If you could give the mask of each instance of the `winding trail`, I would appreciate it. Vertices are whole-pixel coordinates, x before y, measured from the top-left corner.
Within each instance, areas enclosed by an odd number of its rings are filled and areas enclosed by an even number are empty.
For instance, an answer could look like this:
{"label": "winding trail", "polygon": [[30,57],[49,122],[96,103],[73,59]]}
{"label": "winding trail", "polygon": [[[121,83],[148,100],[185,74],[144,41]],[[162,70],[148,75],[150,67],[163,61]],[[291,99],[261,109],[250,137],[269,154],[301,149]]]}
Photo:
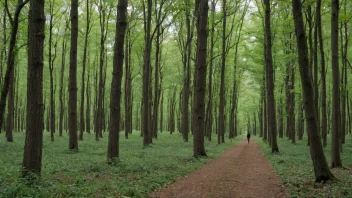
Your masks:
{"label": "winding trail", "polygon": [[196,171],[179,179],[165,188],[150,194],[150,197],[159,198],[233,198],[265,198],[278,197],[282,198],[287,197],[287,195],[279,177],[270,165],[259,147],[255,141],[251,141],[248,145],[247,140],[243,140],[219,157],[206,164]]}

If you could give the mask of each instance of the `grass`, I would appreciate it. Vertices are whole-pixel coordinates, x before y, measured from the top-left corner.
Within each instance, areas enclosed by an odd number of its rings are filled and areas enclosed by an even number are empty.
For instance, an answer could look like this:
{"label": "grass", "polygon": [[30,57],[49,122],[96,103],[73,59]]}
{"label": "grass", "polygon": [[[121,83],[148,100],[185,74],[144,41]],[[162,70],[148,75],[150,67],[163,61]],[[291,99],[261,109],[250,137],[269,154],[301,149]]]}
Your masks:
{"label": "grass", "polygon": [[34,183],[30,184],[20,178],[22,157],[23,159],[24,138],[25,134],[21,132],[14,132],[14,138],[15,142],[11,143],[6,142],[4,138],[1,138],[0,145],[0,197],[115,197],[119,196],[136,197],[147,197],[148,193],[156,189],[160,189],[176,179],[185,175],[197,169],[202,165],[219,156],[225,151],[239,141],[236,140],[219,145],[214,141],[211,142],[205,141],[208,158],[204,158],[196,159],[192,157],[193,151],[192,137],[188,143],[183,141],[180,134],[159,133],[158,140],[154,140],[153,144],[147,148],[143,148],[142,143],[142,137],[139,136],[140,132],[133,132],[129,139],[125,139],[121,133],[120,138],[120,158],[117,164],[113,166],[106,164],[107,138],[108,134],[104,132],[104,138],[97,142],[95,140],[94,134],[84,134],[84,141],[79,141],[79,153],[73,153],[68,150],[68,135],[66,134],[62,137],[56,137],[54,142],[50,142],[50,133],[44,132],[43,145],[42,177]]}
{"label": "grass", "polygon": [[[290,197],[352,197],[352,137],[347,135],[346,142],[343,147],[343,153],[341,153],[341,158],[344,169],[334,168],[336,169],[331,169],[334,175],[337,177],[338,181],[332,182],[326,182],[325,184],[319,183],[314,183],[314,172],[312,162],[310,155],[309,148],[307,145],[307,139],[299,141],[295,144],[292,144],[291,141],[286,138],[278,138],[278,145],[280,150],[280,154],[271,154],[271,150],[267,143],[256,137],[255,141],[259,143],[272,166],[281,177],[283,184],[289,189]],[[331,135],[328,140],[328,145],[324,150],[329,166],[331,166]]]}

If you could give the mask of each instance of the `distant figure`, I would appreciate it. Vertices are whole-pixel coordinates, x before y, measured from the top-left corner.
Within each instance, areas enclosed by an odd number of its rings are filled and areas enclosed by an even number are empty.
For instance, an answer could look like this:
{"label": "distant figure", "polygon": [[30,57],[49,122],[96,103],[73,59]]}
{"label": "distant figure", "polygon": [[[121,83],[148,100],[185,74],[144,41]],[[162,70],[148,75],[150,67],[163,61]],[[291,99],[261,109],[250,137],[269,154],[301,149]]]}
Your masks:
{"label": "distant figure", "polygon": [[251,135],[250,134],[249,132],[247,135],[248,144],[249,144]]}

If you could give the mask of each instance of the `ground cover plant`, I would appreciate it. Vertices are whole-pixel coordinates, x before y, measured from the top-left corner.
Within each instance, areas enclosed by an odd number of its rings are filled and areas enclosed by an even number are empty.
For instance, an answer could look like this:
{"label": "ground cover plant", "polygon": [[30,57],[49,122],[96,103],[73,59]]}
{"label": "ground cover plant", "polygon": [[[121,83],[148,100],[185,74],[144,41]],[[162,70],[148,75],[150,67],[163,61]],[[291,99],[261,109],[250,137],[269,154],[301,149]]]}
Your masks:
{"label": "ground cover plant", "polygon": [[[270,162],[272,166],[281,177],[284,185],[287,186],[292,197],[352,197],[352,144],[351,146],[352,136],[346,136],[346,143],[343,148],[343,152],[341,154],[341,158],[345,168],[337,168],[331,169],[333,173],[338,180],[336,181],[329,181],[324,184],[320,183],[315,183],[311,180],[314,178],[314,171],[312,166],[312,162],[307,144],[307,139],[306,137],[302,140],[297,141],[295,145],[290,142],[292,141],[285,138],[279,139],[278,143],[281,150],[279,154],[272,154],[270,149],[263,140],[255,137],[255,142],[259,143],[265,155]],[[328,140],[328,145],[324,149],[325,154],[329,164],[331,164],[330,153],[331,155],[331,138],[329,135]]]}
{"label": "ground cover plant", "polygon": [[[100,142],[96,142],[94,134],[85,136],[85,141],[81,142],[79,152],[75,153],[68,150],[68,136],[58,137],[55,142],[50,142],[50,133],[44,132],[43,159],[42,175],[39,180],[31,184],[20,178],[20,173],[21,161],[23,156],[24,134],[21,132],[15,132],[14,135],[16,141],[12,143],[7,143],[2,140],[0,146],[0,197],[102,197],[113,196],[146,197],[150,191],[164,187],[169,183],[182,176],[197,169],[202,165],[217,157],[234,145],[238,142],[238,140],[228,141],[224,144],[218,145],[215,140],[211,142],[205,141],[208,158],[199,158],[197,159],[192,156],[192,138],[189,143],[183,142],[181,134],[176,133],[170,134],[165,132],[158,135],[158,139],[150,146],[143,148],[141,142],[140,132],[135,132],[127,139],[121,139],[120,149],[121,148],[120,159],[116,165],[112,166],[106,163],[106,156],[107,138],[102,138]],[[109,135],[105,132],[104,136]]]}

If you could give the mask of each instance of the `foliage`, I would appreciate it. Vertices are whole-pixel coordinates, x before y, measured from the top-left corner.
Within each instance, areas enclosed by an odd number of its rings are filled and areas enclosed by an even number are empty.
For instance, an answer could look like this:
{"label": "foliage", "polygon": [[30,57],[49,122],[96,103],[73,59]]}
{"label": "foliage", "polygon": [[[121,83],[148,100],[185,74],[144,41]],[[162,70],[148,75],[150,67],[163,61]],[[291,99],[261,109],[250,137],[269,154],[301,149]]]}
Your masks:
{"label": "foliage", "polygon": [[[347,136],[346,141],[346,145],[344,145],[344,150],[341,154],[342,161],[346,169],[332,169],[333,174],[337,177],[338,181],[324,183],[314,183],[314,172],[308,146],[306,137],[302,140],[297,142],[296,144],[292,144],[290,140],[285,139],[287,138],[277,140],[280,150],[280,154],[271,154],[271,149],[266,145],[267,143],[258,138],[253,139],[258,143],[259,143],[265,155],[277,173],[281,176],[283,184],[290,190],[290,197],[352,197],[352,158],[351,154],[352,150],[352,146],[350,143],[352,140],[352,136]],[[331,136],[328,136],[328,144],[324,151],[329,164],[331,164],[330,160],[331,148]]]}
{"label": "foliage", "polygon": [[50,142],[50,133],[44,133],[42,178],[32,183],[19,178],[21,163],[23,152],[24,134],[19,132],[14,133],[15,142],[9,143],[1,141],[0,148],[0,197],[101,197],[114,196],[143,197],[147,196],[149,192],[163,187],[176,179],[185,175],[197,169],[202,165],[217,157],[230,147],[239,141],[229,142],[217,146],[216,141],[206,143],[208,158],[195,159],[192,155],[192,139],[187,143],[182,141],[181,134],[175,133],[171,135],[165,132],[158,135],[158,140],[153,143],[150,147],[143,149],[140,142],[142,141],[139,132],[134,131],[132,135],[127,139],[120,139],[120,158],[117,164],[109,166],[106,162],[106,152],[107,138],[103,138],[100,142],[96,142],[93,134],[85,134],[85,141],[80,142],[80,151],[77,153],[72,153],[67,149],[68,136],[58,137],[55,142]]}

